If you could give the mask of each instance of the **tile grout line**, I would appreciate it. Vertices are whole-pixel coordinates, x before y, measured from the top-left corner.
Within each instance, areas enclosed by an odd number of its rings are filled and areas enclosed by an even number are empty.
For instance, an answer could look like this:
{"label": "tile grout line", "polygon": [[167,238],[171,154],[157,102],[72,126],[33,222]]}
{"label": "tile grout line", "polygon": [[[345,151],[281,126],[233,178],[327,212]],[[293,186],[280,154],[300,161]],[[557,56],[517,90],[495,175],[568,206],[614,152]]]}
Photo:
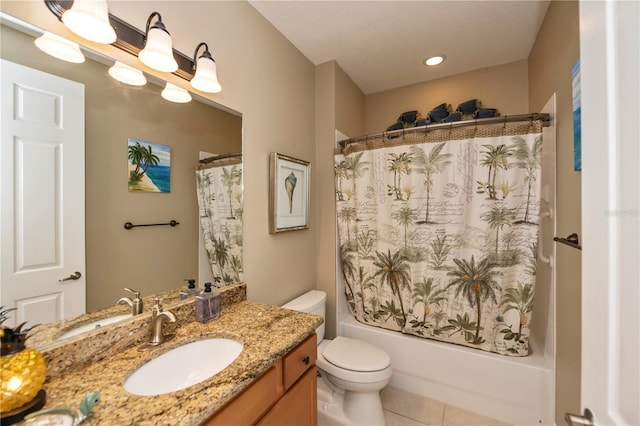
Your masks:
{"label": "tile grout line", "polygon": [[382,410],[384,411],[395,414],[396,415],[412,421],[413,422],[420,424],[420,425],[429,426],[429,425],[418,420],[407,416],[408,415],[401,414],[391,410],[385,409]]}

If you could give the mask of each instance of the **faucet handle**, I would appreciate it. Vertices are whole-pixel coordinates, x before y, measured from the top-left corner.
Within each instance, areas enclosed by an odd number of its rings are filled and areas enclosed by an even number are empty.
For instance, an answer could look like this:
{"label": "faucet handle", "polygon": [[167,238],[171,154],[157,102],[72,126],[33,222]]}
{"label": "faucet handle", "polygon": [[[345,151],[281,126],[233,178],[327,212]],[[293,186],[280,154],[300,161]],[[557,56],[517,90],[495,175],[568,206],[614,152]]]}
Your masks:
{"label": "faucet handle", "polygon": [[136,299],[139,299],[140,297],[140,292],[139,292],[127,287],[125,287],[124,290],[130,292],[134,295]]}
{"label": "faucet handle", "polygon": [[162,312],[163,310],[161,303],[163,299],[158,297],[155,297],[154,300],[155,300],[155,304],[153,307],[153,309],[157,310],[157,312]]}

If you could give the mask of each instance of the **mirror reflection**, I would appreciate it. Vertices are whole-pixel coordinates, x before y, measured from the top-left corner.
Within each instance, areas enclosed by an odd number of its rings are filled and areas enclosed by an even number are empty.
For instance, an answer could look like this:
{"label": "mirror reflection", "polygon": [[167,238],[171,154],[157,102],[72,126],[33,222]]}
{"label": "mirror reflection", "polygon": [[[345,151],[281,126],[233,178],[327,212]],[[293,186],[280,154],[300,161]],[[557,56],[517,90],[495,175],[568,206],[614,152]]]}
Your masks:
{"label": "mirror reflection", "polygon": [[[193,101],[181,104],[167,101],[160,95],[166,84],[148,75],[148,84],[137,87],[121,83],[110,76],[108,70],[115,61],[83,49],[87,61],[77,64],[63,62],[44,53],[35,46],[33,30],[16,28],[16,23],[3,20],[0,36],[0,55],[2,59],[82,84],[84,88],[84,113],[75,117],[83,124],[84,153],[75,164],[64,164],[80,171],[82,184],[65,194],[76,192],[84,194],[84,204],[75,207],[82,238],[75,249],[81,253],[78,262],[68,255],[53,262],[53,266],[24,270],[49,269],[55,272],[48,280],[53,282],[51,289],[41,290],[37,297],[47,296],[43,309],[32,303],[29,323],[42,322],[51,312],[65,316],[117,307],[117,314],[127,313],[128,306],[115,304],[123,297],[131,295],[124,288],[133,289],[145,298],[155,294],[186,288],[188,279],[195,279],[199,288],[206,281],[215,281],[219,287],[242,281],[242,116],[192,93]],[[168,186],[164,192],[129,191],[130,169],[130,144],[132,140],[165,147],[170,151]],[[13,288],[9,278],[18,275],[7,267],[15,264],[3,244],[2,257],[2,304],[8,306],[11,295],[4,288]],[[75,296],[64,296],[65,301],[79,306],[62,306],[57,293],[59,288],[81,287]],[[177,226],[136,227],[127,231],[123,224],[159,224],[177,221]],[[29,220],[35,224],[54,220],[50,215],[34,212]],[[222,157],[207,163],[199,163],[202,157]],[[17,294],[11,299],[30,300],[29,295]],[[81,278],[58,281],[73,276],[78,271]],[[2,168],[2,180],[11,171]],[[147,170],[146,174],[152,182],[154,175]],[[205,259],[206,265],[199,265],[199,259]],[[19,288],[28,287],[21,280]]]}

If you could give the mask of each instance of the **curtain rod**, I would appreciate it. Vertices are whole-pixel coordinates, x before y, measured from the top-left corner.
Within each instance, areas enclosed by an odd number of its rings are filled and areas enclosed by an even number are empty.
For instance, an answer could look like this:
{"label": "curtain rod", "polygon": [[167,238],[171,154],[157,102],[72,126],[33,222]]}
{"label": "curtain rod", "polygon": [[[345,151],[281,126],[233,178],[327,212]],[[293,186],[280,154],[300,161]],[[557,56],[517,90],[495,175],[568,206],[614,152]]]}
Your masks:
{"label": "curtain rod", "polygon": [[534,121],[541,121],[543,127],[550,127],[551,118],[549,113],[533,113],[531,114],[526,114],[495,117],[488,118],[467,120],[448,123],[440,123],[404,129],[382,132],[370,135],[361,136],[342,140],[338,142],[341,148],[345,148],[348,145],[355,143],[366,141],[374,138],[387,137],[409,133],[427,132],[432,130],[441,129],[450,129],[459,127],[485,125],[486,124],[504,124],[513,122]]}
{"label": "curtain rod", "polygon": [[241,157],[243,153],[239,152],[241,153],[236,153],[224,154],[199,160],[199,163],[204,164],[223,159],[237,157]]}

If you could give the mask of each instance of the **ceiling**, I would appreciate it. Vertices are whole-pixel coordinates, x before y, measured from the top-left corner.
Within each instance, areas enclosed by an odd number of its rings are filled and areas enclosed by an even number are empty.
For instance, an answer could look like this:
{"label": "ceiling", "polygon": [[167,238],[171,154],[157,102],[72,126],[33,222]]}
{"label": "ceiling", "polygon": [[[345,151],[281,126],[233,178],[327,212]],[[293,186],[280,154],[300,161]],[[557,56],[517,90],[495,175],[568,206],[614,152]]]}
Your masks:
{"label": "ceiling", "polygon": [[[375,1],[367,0],[345,1],[325,1],[297,0],[293,1],[249,0],[251,4],[315,65],[335,60],[365,94],[369,94],[478,69],[525,59],[531,50],[549,4],[549,0],[485,1]],[[423,65],[424,59],[435,54],[446,54],[446,62],[431,68]]]}

